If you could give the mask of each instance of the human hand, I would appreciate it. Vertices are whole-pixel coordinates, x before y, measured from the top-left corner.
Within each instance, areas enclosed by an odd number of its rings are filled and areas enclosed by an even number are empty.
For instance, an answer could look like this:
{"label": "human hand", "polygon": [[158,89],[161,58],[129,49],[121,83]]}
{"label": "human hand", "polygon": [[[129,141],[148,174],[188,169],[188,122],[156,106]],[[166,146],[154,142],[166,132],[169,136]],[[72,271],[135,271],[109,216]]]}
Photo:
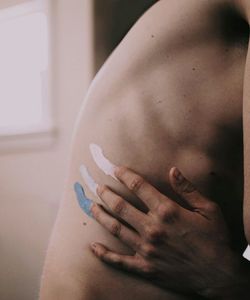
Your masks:
{"label": "human hand", "polygon": [[138,210],[106,186],[100,186],[97,191],[100,198],[114,214],[132,227],[128,227],[112,216],[100,205],[95,203],[91,204],[91,211],[94,218],[112,234],[135,251],[133,256],[119,254],[98,243],[93,243],[91,247],[94,254],[103,261],[115,267],[139,274],[154,283],[164,288],[171,289],[186,293],[195,293],[208,298],[234,299],[235,291],[231,289],[237,285],[234,275],[239,271],[239,264],[235,254],[231,250],[229,244],[229,235],[220,208],[213,202],[201,195],[190,182],[186,180],[176,168],[170,169],[169,179],[173,189],[186,203],[190,209],[183,208],[166,196],[162,194],[140,176],[131,170],[124,167],[118,167],[115,173],[118,179],[141,199],[149,209],[147,214]]}

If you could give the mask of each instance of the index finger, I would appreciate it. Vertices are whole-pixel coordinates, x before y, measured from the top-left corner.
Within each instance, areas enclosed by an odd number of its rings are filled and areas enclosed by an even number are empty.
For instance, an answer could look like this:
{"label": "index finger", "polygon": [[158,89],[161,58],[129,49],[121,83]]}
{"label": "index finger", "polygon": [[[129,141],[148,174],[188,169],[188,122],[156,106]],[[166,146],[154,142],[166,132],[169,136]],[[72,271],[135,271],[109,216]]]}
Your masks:
{"label": "index finger", "polygon": [[139,198],[143,201],[150,210],[155,210],[162,202],[164,197],[165,202],[167,198],[167,197],[162,194],[154,187],[141,176],[136,173],[127,167],[121,166],[115,168],[115,176],[131,191]]}

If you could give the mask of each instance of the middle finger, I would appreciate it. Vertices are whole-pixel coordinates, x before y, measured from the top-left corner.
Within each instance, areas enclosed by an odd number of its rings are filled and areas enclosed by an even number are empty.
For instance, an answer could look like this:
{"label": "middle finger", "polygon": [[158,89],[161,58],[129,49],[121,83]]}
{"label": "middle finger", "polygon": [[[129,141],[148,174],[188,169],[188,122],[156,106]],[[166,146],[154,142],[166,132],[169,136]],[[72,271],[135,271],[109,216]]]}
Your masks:
{"label": "middle finger", "polygon": [[136,252],[137,252],[138,249],[141,243],[141,239],[138,234],[124,225],[116,219],[107,213],[101,206],[97,204],[93,204],[92,209],[91,207],[92,214],[96,221],[109,231],[110,233],[119,239],[128,246]]}
{"label": "middle finger", "polygon": [[98,196],[100,197],[103,202],[107,205],[114,214],[118,216],[137,231],[141,234],[143,234],[146,223],[147,223],[148,215],[142,212],[134,207],[126,201],[120,196],[113,192],[109,187],[105,186],[98,186],[97,191]]}
{"label": "middle finger", "polygon": [[144,202],[149,209],[152,212],[156,210],[158,206],[162,203],[164,198],[165,201],[169,199],[159,192],[157,189],[141,176],[130,169],[126,167],[122,166],[116,168],[115,173],[116,177],[131,191],[140,199]]}

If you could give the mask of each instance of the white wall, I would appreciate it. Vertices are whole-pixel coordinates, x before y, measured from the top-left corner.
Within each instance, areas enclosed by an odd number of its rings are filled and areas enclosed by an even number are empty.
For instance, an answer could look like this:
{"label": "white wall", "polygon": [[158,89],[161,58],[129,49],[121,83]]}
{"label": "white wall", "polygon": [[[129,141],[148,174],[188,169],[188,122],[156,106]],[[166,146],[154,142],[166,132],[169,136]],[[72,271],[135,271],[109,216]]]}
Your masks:
{"label": "white wall", "polygon": [[66,174],[71,135],[74,122],[92,75],[91,26],[91,19],[90,8],[93,0],[51,0],[52,4],[51,16],[52,34],[52,87],[52,93],[55,111],[55,124],[58,129],[58,133],[54,145],[46,149],[14,151],[0,152],[0,300],[30,300],[37,299],[40,277],[46,249],[50,233],[58,207]]}

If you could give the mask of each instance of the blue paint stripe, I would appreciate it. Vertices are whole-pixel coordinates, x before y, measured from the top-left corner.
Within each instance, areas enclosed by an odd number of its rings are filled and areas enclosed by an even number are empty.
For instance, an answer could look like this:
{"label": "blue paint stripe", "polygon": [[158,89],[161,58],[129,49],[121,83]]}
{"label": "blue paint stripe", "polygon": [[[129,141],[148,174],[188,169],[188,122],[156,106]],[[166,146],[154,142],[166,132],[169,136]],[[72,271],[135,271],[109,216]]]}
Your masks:
{"label": "blue paint stripe", "polygon": [[93,217],[92,213],[91,212],[91,206],[92,208],[93,201],[87,198],[85,194],[84,190],[80,183],[76,182],[74,185],[74,188],[77,198],[79,204],[82,209],[88,216]]}

